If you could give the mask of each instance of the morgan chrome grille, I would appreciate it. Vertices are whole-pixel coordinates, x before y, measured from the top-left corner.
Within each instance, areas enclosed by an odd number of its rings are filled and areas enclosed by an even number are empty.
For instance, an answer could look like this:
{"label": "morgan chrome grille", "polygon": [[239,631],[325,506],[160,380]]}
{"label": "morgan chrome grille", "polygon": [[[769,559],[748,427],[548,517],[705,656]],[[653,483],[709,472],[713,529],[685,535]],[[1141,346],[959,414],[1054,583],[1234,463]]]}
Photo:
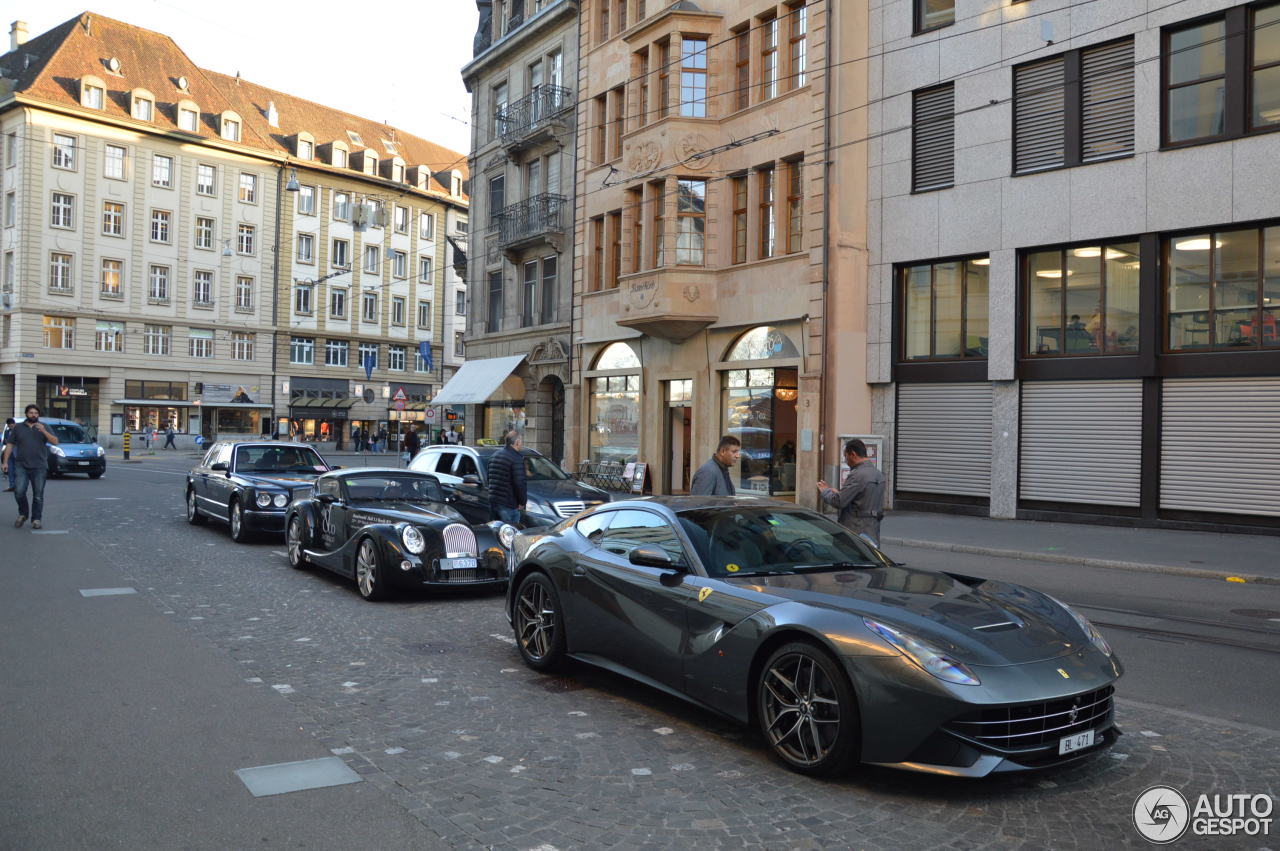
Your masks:
{"label": "morgan chrome grille", "polygon": [[447,558],[474,556],[477,554],[477,543],[473,531],[466,525],[455,523],[446,527],[443,531],[443,540]]}
{"label": "morgan chrome grille", "polygon": [[1004,750],[1015,750],[1033,748],[1056,742],[1063,737],[1104,726],[1111,718],[1113,687],[1109,685],[1099,690],[1046,702],[992,707],[963,715],[946,725],[948,730],[977,743]]}
{"label": "morgan chrome grille", "polygon": [[448,583],[461,584],[485,582],[490,582],[500,578],[494,570],[479,568],[481,569],[459,569],[439,572],[439,580]]}

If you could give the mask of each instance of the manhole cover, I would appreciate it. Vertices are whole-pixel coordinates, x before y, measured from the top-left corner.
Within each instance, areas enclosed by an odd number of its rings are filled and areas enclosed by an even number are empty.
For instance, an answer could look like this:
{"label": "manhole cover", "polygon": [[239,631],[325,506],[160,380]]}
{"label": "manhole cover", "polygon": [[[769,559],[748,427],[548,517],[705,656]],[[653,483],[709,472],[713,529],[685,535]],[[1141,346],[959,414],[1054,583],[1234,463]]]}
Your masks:
{"label": "manhole cover", "polygon": [[1230,613],[1246,617],[1270,620],[1280,618],[1280,611],[1259,609],[1234,609]]}

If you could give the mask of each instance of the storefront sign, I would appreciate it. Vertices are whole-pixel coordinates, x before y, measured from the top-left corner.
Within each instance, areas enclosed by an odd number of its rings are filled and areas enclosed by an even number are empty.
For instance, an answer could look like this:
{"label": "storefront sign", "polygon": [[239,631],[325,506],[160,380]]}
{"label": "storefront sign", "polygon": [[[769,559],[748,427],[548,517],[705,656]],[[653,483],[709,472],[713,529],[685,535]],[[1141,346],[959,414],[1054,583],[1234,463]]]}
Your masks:
{"label": "storefront sign", "polygon": [[72,387],[64,385],[59,385],[57,395],[61,397],[86,397],[90,395],[86,387]]}
{"label": "storefront sign", "polygon": [[239,384],[219,384],[203,383],[201,390],[201,401],[205,404],[232,403],[243,404],[255,404],[258,391],[257,385]]}
{"label": "storefront sign", "polygon": [[647,462],[636,462],[630,476],[630,493],[643,493],[644,489],[647,471]]}
{"label": "storefront sign", "polygon": [[629,282],[627,289],[627,302],[635,308],[646,308],[654,302],[657,292],[657,281],[651,278]]}

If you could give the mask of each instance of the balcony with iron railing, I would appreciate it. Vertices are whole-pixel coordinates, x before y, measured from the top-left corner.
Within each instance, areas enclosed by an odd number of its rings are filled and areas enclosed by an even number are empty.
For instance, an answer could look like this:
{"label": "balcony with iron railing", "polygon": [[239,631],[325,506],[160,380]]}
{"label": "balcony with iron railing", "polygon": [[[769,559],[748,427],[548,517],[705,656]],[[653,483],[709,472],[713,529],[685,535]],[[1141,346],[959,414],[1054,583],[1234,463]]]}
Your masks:
{"label": "balcony with iron railing", "polygon": [[550,243],[559,254],[563,252],[569,205],[568,199],[563,195],[543,193],[500,209],[494,217],[497,249],[509,254],[540,243]]}
{"label": "balcony with iron railing", "polygon": [[531,145],[550,137],[568,118],[574,105],[572,90],[557,85],[540,85],[527,95],[499,109],[496,115],[496,128],[504,146],[513,150]]}

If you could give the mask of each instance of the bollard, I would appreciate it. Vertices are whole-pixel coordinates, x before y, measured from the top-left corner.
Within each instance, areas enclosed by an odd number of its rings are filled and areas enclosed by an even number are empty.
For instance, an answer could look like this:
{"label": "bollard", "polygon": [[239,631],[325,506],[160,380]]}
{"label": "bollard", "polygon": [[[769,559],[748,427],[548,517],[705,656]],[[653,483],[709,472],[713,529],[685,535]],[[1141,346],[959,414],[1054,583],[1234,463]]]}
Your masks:
{"label": "bollard", "polygon": [[130,459],[131,435],[127,430],[123,435],[123,460],[127,461]]}

